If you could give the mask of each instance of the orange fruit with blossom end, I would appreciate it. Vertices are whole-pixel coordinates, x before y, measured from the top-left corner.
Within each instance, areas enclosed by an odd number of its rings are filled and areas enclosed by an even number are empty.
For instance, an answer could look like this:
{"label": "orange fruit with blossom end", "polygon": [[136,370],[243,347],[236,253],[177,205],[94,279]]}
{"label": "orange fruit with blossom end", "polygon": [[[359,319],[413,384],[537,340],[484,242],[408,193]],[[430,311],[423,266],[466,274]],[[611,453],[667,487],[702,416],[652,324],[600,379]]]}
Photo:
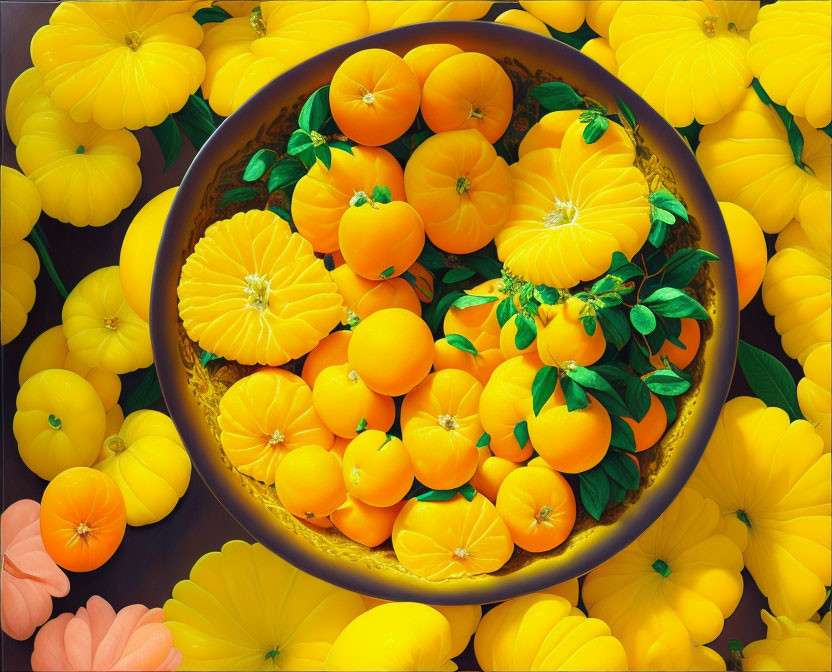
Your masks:
{"label": "orange fruit with blossom end", "polygon": [[346,536],[355,541],[369,547],[375,547],[387,540],[391,536],[395,520],[405,504],[404,500],[390,507],[376,507],[366,503],[348,493],[346,501],[330,515],[331,522]]}
{"label": "orange fruit with blossom end", "polygon": [[507,164],[490,143],[475,129],[439,133],[427,139],[419,145],[408,160],[404,173],[406,195],[409,202],[421,215],[428,238],[440,249],[456,254],[470,253],[487,245],[494,237],[508,217],[512,195],[512,178]]}
{"label": "orange fruit with blossom end", "polygon": [[421,305],[415,291],[408,281],[400,277],[383,280],[370,280],[359,275],[345,264],[334,269],[330,274],[349,311],[362,320],[378,310],[388,308],[402,308],[417,315],[421,315]]}
{"label": "orange fruit with blossom end", "polygon": [[496,313],[497,304],[506,296],[501,291],[503,283],[501,279],[493,279],[484,282],[470,290],[466,291],[467,295],[496,297],[494,301],[465,308],[451,307],[446,314],[443,323],[444,334],[461,334],[474,344],[478,351],[482,351],[499,348],[500,338],[500,327]]}
{"label": "orange fruit with blossom end", "polygon": [[465,52],[448,58],[437,65],[425,81],[422,92],[421,111],[427,125],[436,133],[464,129],[477,129],[490,144],[496,142],[508,128],[513,110],[513,93],[512,84],[504,69],[493,59],[478,52]]}
{"label": "orange fruit with blossom end", "polygon": [[445,337],[435,342],[434,366],[435,371],[450,369],[456,369],[464,371],[474,376],[478,381],[484,385],[488,382],[495,368],[506,359],[499,349],[493,348],[488,350],[480,351],[475,355],[451,345]]}
{"label": "orange fruit with blossom end", "polygon": [[434,295],[434,277],[432,273],[420,263],[414,262],[404,276],[411,285],[420,301],[424,303],[430,303]]}
{"label": "orange fruit with blossom end", "polygon": [[378,430],[368,430],[361,433],[351,441],[344,454],[343,461],[343,476],[349,493],[365,503],[378,507],[387,507],[392,506],[403,499],[412,486],[414,475],[413,465],[401,439]]}
{"label": "orange fruit with blossom end", "polygon": [[565,541],[574,526],[576,518],[576,501],[571,487],[562,475],[552,470],[522,467],[508,474],[500,485],[496,503],[497,511],[508,527],[515,544],[530,552],[540,552],[551,550]]}
{"label": "orange fruit with blossom end", "polygon": [[565,473],[581,473],[597,465],[607,453],[611,437],[611,421],[608,412],[597,400],[590,396],[587,408],[569,411],[564,403],[553,399],[548,402],[536,417],[533,413],[528,416],[527,426],[531,442],[538,454],[557,471]]}
{"label": "orange fruit with blossom end", "polygon": [[400,563],[413,574],[434,581],[448,578],[494,572],[502,567],[512,555],[514,546],[509,530],[492,503],[480,493],[470,502],[459,494],[450,500],[437,502],[409,500],[398,516],[394,525],[392,539],[394,550]]}
{"label": "orange fruit with blossom end", "polygon": [[499,341],[500,349],[506,359],[534,352],[537,353],[536,346],[534,341],[521,350],[517,348],[516,344],[517,326],[517,321],[519,314],[514,314],[503,326],[500,332],[500,337]]}
{"label": "orange fruit with blossom end", "polygon": [[421,88],[418,79],[408,64],[400,57],[392,52],[381,49],[368,49],[357,52],[343,61],[334,74],[329,93],[331,113],[339,129],[348,137],[358,143],[373,146],[384,145],[398,138],[410,128],[419,110]]}
{"label": "orange fruit with blossom end", "polygon": [[692,318],[681,318],[681,329],[678,339],[686,348],[682,348],[666,340],[657,352],[649,358],[652,365],[658,368],[664,368],[661,357],[666,356],[671,363],[678,368],[683,369],[690,365],[695,357],[699,348],[701,340],[701,331],[698,322]]}
{"label": "orange fruit with blossom end", "polygon": [[96,569],[105,563],[117,550],[123,538],[126,526],[126,509],[123,496],[116,482],[109,476],[100,471],[87,467],[75,467],[63,471],[50,481],[42,495],[40,511],[40,531],[46,551],[59,566],[74,572],[86,572]]}
{"label": "orange fruit with blossom end", "polygon": [[325,368],[317,377],[312,393],[312,401],[315,410],[325,425],[336,435],[350,439],[357,437],[359,424],[364,420],[368,429],[387,431],[392,425],[395,419],[395,405],[391,397],[376,392],[369,388],[363,380],[348,363]]}
{"label": "orange fruit with blossom end", "polygon": [[341,218],[351,205],[351,200],[359,194],[371,195],[375,185],[386,185],[390,190],[393,201],[405,200],[402,168],[394,156],[382,148],[359,146],[354,146],[351,154],[342,150],[331,151],[331,167],[327,170],[319,160],[297,183],[292,194],[291,210],[292,218],[299,233],[311,243],[315,252],[338,254],[338,229]]}
{"label": "orange fruit with blossom end", "polygon": [[571,361],[580,366],[589,366],[600,359],[606,348],[606,342],[601,329],[597,325],[592,337],[587,333],[581,320],[582,312],[588,305],[579,298],[571,297],[564,304],[542,305],[535,320],[537,324],[537,346],[538,354],[545,365],[556,366]]}
{"label": "orange fruit with blossom end", "polygon": [[475,473],[478,462],[477,444],[483,432],[478,413],[480,397],[483,387],[471,374],[456,369],[447,369],[432,374],[406,396],[401,407],[401,422],[403,442],[411,458],[416,478],[428,488],[442,490],[456,488],[467,482]]}
{"label": "orange fruit with blossom end", "polygon": [[347,362],[347,352],[351,334],[351,330],[338,330],[325,337],[306,357],[301,372],[301,377],[309,387],[313,388],[318,375],[327,367],[344,364]]}
{"label": "orange fruit with blossom end", "polygon": [[511,461],[497,456],[489,456],[479,465],[475,474],[470,480],[471,485],[479,492],[488,498],[490,501],[495,502],[501,485],[509,474],[521,467],[520,463]]}
{"label": "orange fruit with blossom end", "polygon": [[300,447],[288,453],[278,465],[275,475],[275,491],[281,502],[290,513],[301,518],[309,519],[325,517],[329,515],[346,501],[346,490],[341,473],[341,465],[337,457],[322,447],[313,444]]}
{"label": "orange fruit with blossom end", "polygon": [[645,416],[638,422],[630,418],[622,418],[631,428],[634,434],[636,450],[638,452],[643,451],[658,443],[667,428],[667,415],[662,403],[655,394],[651,393],[651,404]]}
{"label": "orange fruit with blossom end", "polygon": [[419,316],[400,308],[390,308],[374,312],[355,327],[348,351],[349,363],[369,388],[381,394],[396,396],[408,393],[426,377],[433,363],[434,353],[434,343],[430,329]]}
{"label": "orange fruit with blossom end", "polygon": [[746,307],[756,294],[762,283],[768,259],[767,247],[764,234],[757,221],[747,210],[733,203],[720,201],[718,204],[723,215],[731,246],[734,251],[734,263],[737,280],[740,311]]}
{"label": "orange fruit with blossom end", "polygon": [[346,263],[355,273],[368,279],[375,280],[399,276],[417,259],[424,245],[425,227],[419,214],[410,204],[403,201],[394,201],[387,203],[369,201],[361,205],[357,203],[349,208],[342,216],[338,233],[339,247]]}
{"label": "orange fruit with blossom end", "polygon": [[405,54],[403,59],[412,69],[419,83],[420,87],[424,86],[426,79],[438,64],[452,56],[463,53],[463,50],[455,45],[444,43],[421,45],[412,49]]}

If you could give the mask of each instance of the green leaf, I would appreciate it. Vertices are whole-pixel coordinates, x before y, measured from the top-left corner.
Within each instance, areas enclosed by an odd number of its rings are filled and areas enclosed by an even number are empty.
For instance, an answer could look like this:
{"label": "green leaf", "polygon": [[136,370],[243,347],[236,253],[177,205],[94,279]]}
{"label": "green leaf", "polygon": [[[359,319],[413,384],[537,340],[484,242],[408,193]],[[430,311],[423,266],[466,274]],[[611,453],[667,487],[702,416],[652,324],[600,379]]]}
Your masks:
{"label": "green leaf", "polygon": [[596,371],[582,366],[578,366],[567,371],[568,377],[583,388],[592,390],[592,396],[611,413],[625,417],[630,417],[630,412],[623,400],[611,384]]}
{"label": "green leaf", "polygon": [[417,260],[420,264],[429,270],[434,272],[447,267],[444,256],[426,239],[425,245]]}
{"label": "green leaf", "polygon": [[305,131],[319,131],[329,115],[330,111],[329,102],[329,84],[315,91],[305,102],[300,111],[298,121],[298,126]]}
{"label": "green leaf", "polygon": [[386,279],[392,276],[395,270],[394,266],[390,266],[382,271],[379,276],[382,279]]}
{"label": "green leaf", "polygon": [[560,298],[560,293],[557,289],[541,284],[534,287],[533,297],[538,300],[542,304],[551,305],[555,305]]}
{"label": "green leaf", "polygon": [[171,168],[178,158],[181,152],[182,144],[182,137],[179,129],[173,116],[169,115],[162,123],[150,129],[154,136],[162,152],[165,161],[163,171],[165,172]]}
{"label": "green leaf", "polygon": [[361,433],[366,430],[368,424],[366,419],[362,416],[356,426],[356,432],[360,434]]}
{"label": "green leaf", "polygon": [[249,200],[253,198],[257,195],[256,189],[252,187],[237,187],[224,192],[219,202],[219,208],[224,208],[235,203]]}
{"label": "green leaf", "polygon": [[448,501],[457,495],[457,489],[452,489],[450,490],[430,490],[417,496],[416,499],[423,502],[428,501]]}
{"label": "green leaf", "polygon": [[568,411],[574,411],[586,408],[589,404],[589,400],[587,395],[583,388],[569,377],[565,377],[560,380]]}
{"label": "green leaf", "polygon": [[462,256],[462,263],[467,267],[472,269],[478,274],[486,279],[495,279],[501,277],[502,269],[502,265],[497,259],[487,255],[481,254],[470,254]]}
{"label": "green leaf", "polygon": [[464,336],[460,334],[446,334],[446,340],[449,345],[474,356],[478,356],[478,351],[472,342]]}
{"label": "green leaf", "polygon": [[272,149],[259,149],[250,159],[243,173],[242,180],[248,182],[252,182],[257,180],[261,177],[273,166],[277,159],[277,155]]}
{"label": "green leaf", "polygon": [[666,317],[687,317],[699,320],[710,320],[709,315],[702,305],[695,299],[681,290],[671,287],[661,287],[647,297],[641,300],[642,304],[648,307],[656,314]]}
{"label": "green leaf", "polygon": [[699,136],[703,126],[694,120],[692,123],[685,127],[677,127],[676,130],[686,141],[692,152],[695,152],[699,144]]}
{"label": "green leaf", "polygon": [[527,421],[525,420],[517,423],[513,429],[513,433],[518,444],[521,450],[523,449],[529,440],[529,435]]}
{"label": "green leaf", "polygon": [[611,275],[617,277],[623,282],[638,277],[643,276],[644,272],[642,268],[636,264],[631,262],[622,252],[617,251],[612,254],[611,264],[605,275]]}
{"label": "green leaf", "polygon": [[647,307],[638,303],[631,310],[629,315],[632,326],[641,334],[649,334],[655,330],[656,326],[656,318],[652,311]]}
{"label": "green leaf", "polygon": [[603,468],[600,465],[580,474],[579,481],[579,491],[581,502],[584,507],[591,516],[599,521],[610,499],[610,489],[609,478]]}
{"label": "green leaf", "polygon": [[376,185],[373,190],[371,198],[375,203],[385,204],[392,202],[392,196],[390,188],[385,185]]}
{"label": "green leaf", "polygon": [[284,220],[289,223],[293,231],[296,229],[293,226],[293,221],[289,212],[277,206],[271,205],[273,206],[269,206],[268,210],[276,214]]}
{"label": "green leaf", "polygon": [[663,216],[663,221],[671,224],[675,222],[675,217],[679,217],[685,221],[689,221],[687,210],[681,202],[666,188],[663,187],[658,190],[653,192],[649,195],[648,199],[652,206],[661,211],[669,213],[673,218],[669,220]]}
{"label": "green leaf", "polygon": [[472,270],[467,268],[458,267],[449,269],[445,274],[442,279],[445,284],[450,284],[468,279],[474,276],[475,272]]}
{"label": "green leaf", "polygon": [[785,366],[773,356],[740,339],[738,351],[738,362],[749,386],[757,397],[761,399],[766,405],[780,408],[786,411],[792,421],[804,418],[798,402],[795,382]]}
{"label": "green leaf", "polygon": [[649,354],[644,346],[636,340],[632,340],[630,343],[628,361],[630,367],[639,375],[643,375],[652,371],[656,368],[649,360]]}
{"label": "green leaf", "polygon": [[606,342],[612,344],[619,350],[624,347],[630,339],[631,334],[630,325],[625,310],[620,308],[604,308],[596,311],[596,317],[601,327]]}
{"label": "green leaf", "polygon": [[759,81],[756,78],[752,80],[752,85],[755,91],[763,102],[772,107],[777,113],[786,128],[788,140],[792,151],[795,164],[802,169],[805,169],[805,165],[802,159],[802,155],[804,144],[804,138],[793,116],[784,106],[774,103],[762,87]]}
{"label": "green leaf", "polygon": [[636,445],[633,431],[629,424],[619,417],[615,415],[610,415],[612,433],[611,434],[610,446],[631,453],[636,453]]}
{"label": "green leaf", "polygon": [[291,157],[286,157],[275,164],[269,173],[268,186],[269,193],[279,190],[285,190],[297,183],[299,179],[305,175],[307,171],[303,164],[297,158]]}
{"label": "green leaf", "polygon": [[556,388],[558,380],[558,369],[553,366],[544,366],[536,372],[532,385],[533,412],[536,417],[545,404],[552,396]]}
{"label": "green leaf", "polygon": [[200,364],[204,367],[211,361],[219,360],[223,358],[215,354],[203,350],[200,356]]}
{"label": "green leaf", "polygon": [[199,9],[193,16],[194,20],[201,25],[208,23],[219,23],[231,18],[231,14],[220,7],[212,5],[212,6]]}
{"label": "green leaf", "polygon": [[534,342],[537,336],[537,328],[534,319],[524,313],[518,313],[518,317],[514,320],[517,327],[517,331],[515,335],[515,345],[518,350],[523,350]]}
{"label": "green leaf", "polygon": [[34,246],[41,261],[60,296],[64,299],[68,297],[68,292],[64,284],[58,274],[48,249],[48,244],[46,239],[39,224],[36,223],[30,233],[29,238]]}
{"label": "green leaf", "polygon": [[675,420],[677,415],[677,409],[675,400],[671,397],[662,395],[656,395],[662,404],[664,408],[667,418],[667,427],[670,427]]}
{"label": "green leaf", "polygon": [[625,454],[617,451],[608,451],[601,463],[601,466],[610,479],[618,483],[627,490],[634,490],[638,489],[640,480],[640,472],[639,468],[633,460]]}
{"label": "green leaf", "polygon": [[182,109],[174,114],[175,118],[185,135],[194,147],[199,150],[217,129],[211,110],[205,100],[199,95],[191,94]]}
{"label": "green leaf", "polygon": [[604,116],[600,114],[596,114],[588,121],[583,131],[582,136],[584,140],[587,144],[592,144],[602,137],[609,125],[609,120]]}
{"label": "green leaf", "polygon": [[291,135],[287,144],[287,153],[293,156],[297,156],[310,149],[314,151],[314,144],[310,135],[308,132],[301,129],[296,129]]}
{"label": "green leaf", "polygon": [[457,489],[458,493],[469,502],[473,500],[477,493],[476,489],[469,483],[467,483]]}
{"label": "green leaf", "polygon": [[517,311],[513,301],[513,297],[509,296],[501,300],[496,309],[496,316],[500,327],[502,328]]}
{"label": "green leaf", "polygon": [[124,412],[126,416],[135,411],[146,408],[159,401],[162,397],[160,386],[155,366],[152,365],[146,369],[144,375],[136,388],[132,391],[123,404]]}
{"label": "green leaf", "polygon": [[665,263],[661,278],[661,285],[683,289],[689,285],[703,263],[711,261],[718,261],[719,257],[709,251],[698,248],[685,248],[674,253]]}
{"label": "green leaf", "polygon": [[620,97],[616,97],[616,103],[620,113],[622,119],[626,121],[629,126],[634,129],[637,125],[636,120],[634,115],[630,109],[627,105]]}
{"label": "green leaf", "polygon": [[337,149],[345,152],[351,155],[353,154],[352,148],[353,146],[349,141],[335,140],[330,140],[327,144],[333,149]]}
{"label": "green leaf", "polygon": [[648,236],[648,240],[653,247],[658,248],[662,246],[665,240],[667,233],[667,225],[665,222],[658,220],[653,220],[651,217],[651,228]]}
{"label": "green leaf", "polygon": [[690,387],[690,381],[686,380],[670,369],[659,369],[645,376],[644,381],[649,390],[659,395],[670,396],[678,396],[687,392]]}
{"label": "green leaf", "polygon": [[476,445],[478,448],[488,446],[490,443],[490,435],[485,431],[478,440]]}
{"label": "green leaf", "polygon": [[589,367],[598,373],[613,386],[623,399],[633,419],[638,422],[642,420],[648,411],[652,401],[650,391],[641,379],[633,374],[624,366],[623,362],[618,362],[614,365],[610,364],[602,364]]}
{"label": "green leaf", "polygon": [[498,301],[498,297],[493,295],[476,295],[466,294],[453,302],[452,307],[456,309],[462,309],[494,302]]}
{"label": "green leaf", "polygon": [[330,147],[326,144],[322,144],[314,147],[314,157],[321,162],[328,171],[331,167],[331,152]]}
{"label": "green leaf", "polygon": [[597,295],[603,294],[612,290],[618,286],[619,282],[619,278],[613,275],[605,275],[593,284],[590,290],[591,293]]}
{"label": "green leaf", "polygon": [[529,95],[540,103],[541,107],[548,111],[581,109],[585,107],[583,98],[576,93],[572,87],[563,82],[548,82],[532,88],[529,92]]}
{"label": "green leaf", "polygon": [[428,309],[432,308],[432,310],[426,310],[423,318],[430,327],[432,331],[436,331],[438,327],[442,322],[447,311],[456,299],[463,296],[463,292],[457,290],[453,290],[439,299],[436,303],[429,304]]}
{"label": "green leaf", "polygon": [[595,315],[587,315],[580,318],[585,331],[588,336],[593,336],[596,330],[597,324]]}

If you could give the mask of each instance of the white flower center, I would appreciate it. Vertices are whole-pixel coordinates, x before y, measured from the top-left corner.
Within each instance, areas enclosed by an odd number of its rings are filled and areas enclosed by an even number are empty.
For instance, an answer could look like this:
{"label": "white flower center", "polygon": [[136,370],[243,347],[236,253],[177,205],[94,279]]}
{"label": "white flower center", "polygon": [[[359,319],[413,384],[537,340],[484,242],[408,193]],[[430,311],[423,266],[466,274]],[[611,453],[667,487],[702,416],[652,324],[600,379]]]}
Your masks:
{"label": "white flower center", "polygon": [[262,312],[268,305],[270,286],[269,280],[264,276],[256,274],[250,274],[244,278],[246,285],[245,292],[249,305]]}
{"label": "white flower center", "polygon": [[458,428],[459,426],[457,419],[449,414],[444,414],[438,416],[437,420],[439,425],[448,431],[454,430]]}
{"label": "white flower center", "polygon": [[577,207],[570,201],[562,201],[556,197],[555,208],[543,216],[543,223],[545,228],[556,228],[571,224],[577,219],[578,213]]}

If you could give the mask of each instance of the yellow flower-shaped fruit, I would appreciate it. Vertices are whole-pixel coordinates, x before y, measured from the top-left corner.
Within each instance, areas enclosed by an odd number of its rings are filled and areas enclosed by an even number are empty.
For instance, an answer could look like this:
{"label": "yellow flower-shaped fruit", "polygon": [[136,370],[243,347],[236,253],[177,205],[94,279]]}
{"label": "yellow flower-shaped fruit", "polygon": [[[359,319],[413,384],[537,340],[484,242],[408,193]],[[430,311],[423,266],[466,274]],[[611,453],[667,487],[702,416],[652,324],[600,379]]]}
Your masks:
{"label": "yellow flower-shaped fruit", "polygon": [[773,101],[786,107],[793,115],[805,118],[817,129],[829,124],[832,117],[832,50],[829,37],[832,26],[832,5],[827,1],[798,1],[785,3],[775,3],[760,9],[758,21],[751,31],[748,61],[753,72]]}
{"label": "yellow flower-shaped fruit", "polygon": [[134,129],[161,124],[169,114],[182,108],[190,94],[197,90],[205,74],[205,62],[197,48],[203,37],[201,28],[188,12],[191,3],[186,0],[160,3],[141,0],[134,2],[108,2],[104,3],[64,2],[57,6],[48,25],[39,29],[32,39],[31,54],[34,65],[43,76],[43,88],[57,106],[67,111],[76,122],[93,121],[101,127],[112,130],[123,128]]}
{"label": "yellow flower-shaped fruit", "polygon": [[251,210],[211,224],[184,264],[178,290],[180,316],[187,332],[204,350],[244,364],[262,364],[278,366],[307,353],[339,323],[344,311],[342,299],[322,260],[316,258],[309,242],[291,230],[287,222],[269,211]]}
{"label": "yellow flower-shaped fruit", "polygon": [[720,634],[724,621],[735,609],[742,593],[742,554],[737,544],[720,531],[720,511],[715,502],[704,498],[694,490],[686,487],[665,512],[638,539],[587,576],[581,592],[589,615],[607,622],[612,632],[624,645],[631,669],[651,669],[649,661],[657,656],[659,646],[674,652],[674,667],[686,670],[691,655],[690,646],[710,642]]}
{"label": "yellow flower-shaped fruit", "polygon": [[411,24],[436,21],[452,21],[475,20],[484,16],[488,11],[493,3],[489,1],[473,0],[421,0],[417,2],[402,2],[398,0],[374,0],[367,3],[369,20],[367,30],[370,34]]}
{"label": "yellow flower-shaped fruit", "polygon": [[139,144],[131,132],[123,130],[106,131],[92,122],[77,123],[60,109],[32,114],[24,124],[16,153],[17,160],[23,171],[36,185],[40,194],[44,212],[55,219],[77,226],[102,226],[114,220],[122,210],[133,201],[141,186],[141,175],[138,164],[141,154]]}
{"label": "yellow flower-shaped fruit", "polygon": [[94,271],[81,280],[65,300],[62,312],[63,330],[70,353],[86,366],[103,368],[121,375],[153,364],[149,325],[137,315],[126,300],[121,286],[118,266],[109,266]]}
{"label": "yellow flower-shaped fruit", "polygon": [[178,187],[173,187],[159,194],[146,203],[135,216],[125,233],[120,252],[119,267],[122,289],[126,299],[137,315],[145,321],[149,323],[150,292],[155,261],[162,232],[167,215]]}
{"label": "yellow flower-shaped fruit", "polygon": [[804,138],[802,161],[808,168],[802,169],[796,164],[784,124],[774,109],[762,102],[753,88],[748,88],[737,108],[721,120],[702,129],[696,155],[700,165],[717,199],[735,203],[751,213],[765,233],[776,233],[783,229],[795,215],[802,198],[811,191],[821,188],[830,189],[830,137],[812,127],[800,117],[795,120]]}
{"label": "yellow flower-shaped fruit", "polygon": [[832,656],[832,646],[829,627],[830,619],[828,611],[821,624],[809,621],[796,623],[784,616],[776,617],[763,609],[761,616],[767,627],[766,639],[752,642],[745,646],[742,652],[742,670],[746,672],[796,670],[818,672],[830,669],[830,660]]}
{"label": "yellow flower-shaped fruit", "polygon": [[30,344],[21,361],[18,378],[20,386],[35,374],[47,369],[64,369],[74,372],[86,379],[95,389],[107,414],[116,407],[121,391],[121,382],[119,376],[111,371],[101,367],[91,367],[80,361],[77,357],[70,353],[62,326],[58,325],[43,332]]}
{"label": "yellow flower-shaped fruit", "polygon": [[627,656],[621,643],[612,635],[606,623],[594,618],[588,618],[563,597],[547,593],[535,593],[501,603],[485,615],[475,637],[475,651],[478,662],[484,672],[519,670],[606,670],[611,672],[628,670]]}
{"label": "yellow flower-shaped fruit", "polygon": [[231,18],[209,30],[203,51],[206,55],[209,103],[213,110],[222,116],[228,116],[267,83],[290,68],[330,48],[364,36],[367,30],[367,8],[365,2],[303,2],[293,3],[267,1],[260,3],[261,14],[250,17]]}
{"label": "yellow flower-shaped fruit", "polygon": [[566,288],[596,277],[608,267],[614,251],[621,251],[630,259],[645,242],[650,229],[648,196],[649,190],[643,174],[633,166],[633,148],[628,138],[613,130],[614,123],[594,144],[587,144],[581,135],[585,125],[576,120],[566,129],[559,149],[546,148],[529,152],[511,167],[514,189],[514,197],[507,222],[496,237],[497,253],[509,271],[534,283]]}
{"label": "yellow flower-shaped fruit", "polygon": [[0,220],[2,224],[0,231],[0,247],[5,248],[21,241],[31,232],[41,213],[41,200],[37,188],[31,180],[15,169],[5,166],[0,166]]}
{"label": "yellow flower-shaped fruit", "polygon": [[720,3],[709,1],[666,2],[649,1],[636,3],[623,2],[616,12],[610,26],[609,41],[616,54],[619,77],[662,114],[675,127],[685,127],[695,120],[702,124],[713,124],[737,106],[753,77],[746,60],[748,41],[740,32],[733,4],[741,7],[746,3]]}
{"label": "yellow flower-shaped fruit", "polygon": [[410,602],[383,603],[363,613],[345,627],[333,644],[326,659],[324,669],[328,671],[344,671],[363,670],[367,671],[414,670],[454,672],[458,667],[451,660],[452,637],[450,623],[439,611],[427,605]]}
{"label": "yellow flower-shaped fruit", "polygon": [[32,376],[21,387],[17,395],[13,429],[20,455],[27,467],[43,479],[50,480],[66,469],[73,467],[89,467],[94,463],[105,431],[105,414],[103,406],[94,388],[84,379],[76,373],[60,369],[48,369]]}
{"label": "yellow flower-shaped fruit", "polygon": [[814,350],[808,355],[804,363],[804,378],[800,380],[797,386],[797,392],[800,408],[808,420],[814,424],[817,431],[821,436],[824,442],[824,451],[829,452],[832,445],[832,396],[830,392],[832,384],[832,345],[828,341]]}
{"label": "yellow flower-shaped fruit", "polygon": [[191,569],[190,578],[177,583],[169,600],[164,605],[166,625],[173,634],[174,645],[183,652],[182,670],[321,670],[333,643],[345,627],[365,610],[361,596],[334,586],[299,571],[259,544],[250,545],[242,541],[229,541],[221,550],[203,555]]}
{"label": "yellow flower-shaped fruit", "polygon": [[11,85],[6,102],[5,113],[6,127],[14,145],[18,143],[24,122],[35,113],[54,109],[55,107],[48,95],[43,91],[41,74],[33,67],[22,72]]}
{"label": "yellow flower-shaped fruit", "polygon": [[0,342],[4,345],[12,341],[23,329],[27,321],[28,314],[35,302],[36,292],[34,281],[39,272],[40,266],[39,258],[33,247],[24,239],[12,245],[0,249]]}
{"label": "yellow flower-shaped fruit", "polygon": [[690,486],[716,502],[723,517],[726,532],[744,549],[745,564],[760,590],[768,599],[772,611],[799,621],[807,620],[823,603],[830,580],[830,524],[830,453],[823,454],[823,442],[808,421],[800,420],[790,423],[784,410],[766,407],[762,400],[740,396],[726,404],[703,457],[690,482]]}
{"label": "yellow flower-shaped fruit", "polygon": [[776,252],[767,265],[762,287],[763,302],[767,311],[775,317],[775,328],[781,335],[785,353],[803,363],[813,350],[832,340],[832,297],[829,292],[832,285],[832,235],[829,224],[832,217],[832,202],[829,191],[816,191],[807,196],[801,204],[797,215],[798,219],[785,228],[777,238]]}
{"label": "yellow flower-shaped fruit", "polygon": [[117,434],[106,437],[94,467],[113,478],[124,496],[128,525],[137,526],[155,523],[167,516],[174,508],[187,489],[191,472],[191,462],[172,420],[165,414],[152,410],[139,410],[127,416]]}

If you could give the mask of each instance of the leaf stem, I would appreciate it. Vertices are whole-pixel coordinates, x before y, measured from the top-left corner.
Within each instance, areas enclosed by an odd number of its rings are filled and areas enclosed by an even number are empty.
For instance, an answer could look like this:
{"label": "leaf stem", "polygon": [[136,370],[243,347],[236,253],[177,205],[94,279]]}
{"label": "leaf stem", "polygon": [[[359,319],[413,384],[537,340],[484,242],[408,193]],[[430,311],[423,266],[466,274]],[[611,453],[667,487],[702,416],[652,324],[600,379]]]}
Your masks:
{"label": "leaf stem", "polygon": [[61,297],[66,299],[68,295],[68,291],[59,276],[50,255],[48,251],[48,244],[44,235],[37,223],[30,233],[30,237],[35,248],[48,274]]}

